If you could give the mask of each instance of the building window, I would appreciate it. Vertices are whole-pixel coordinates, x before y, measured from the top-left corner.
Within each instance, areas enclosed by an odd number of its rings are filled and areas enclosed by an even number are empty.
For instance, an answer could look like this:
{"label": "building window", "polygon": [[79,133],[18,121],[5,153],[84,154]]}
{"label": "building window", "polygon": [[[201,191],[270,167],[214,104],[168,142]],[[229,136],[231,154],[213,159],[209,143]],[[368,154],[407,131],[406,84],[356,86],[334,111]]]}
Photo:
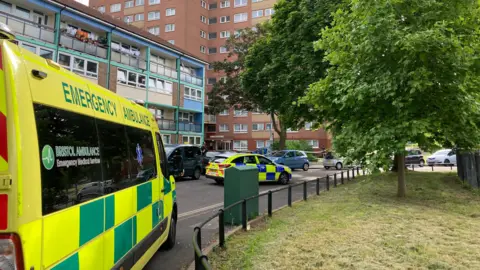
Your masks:
{"label": "building window", "polygon": [[149,0],[149,5],[151,5],[160,4],[160,0]]}
{"label": "building window", "polygon": [[265,141],[256,141],[256,146],[257,150],[259,148],[264,148],[265,146]]}
{"label": "building window", "polygon": [[264,129],[264,124],[262,123],[253,123],[252,126],[252,131],[263,131]]}
{"label": "building window", "polygon": [[313,148],[319,148],[319,144],[318,140],[308,140],[308,144]]}
{"label": "building window", "polygon": [[244,117],[248,116],[248,111],[246,110],[236,110],[235,108],[234,113],[234,117]]}
{"label": "building window", "polygon": [[202,38],[206,38],[206,32],[202,30],[200,30],[200,35]]}
{"label": "building window", "polygon": [[175,44],[175,41],[173,40],[168,40],[169,43],[173,45]]}
{"label": "building window", "polygon": [[174,16],[176,13],[176,9],[174,8],[167,8],[166,11],[166,16]]}
{"label": "building window", "polygon": [[224,116],[229,115],[229,110],[223,110],[223,111],[219,113],[219,115]]}
{"label": "building window", "polygon": [[138,14],[135,14],[135,21],[143,21],[144,19],[144,14],[142,13]]}
{"label": "building window", "polygon": [[124,18],[124,22],[129,23],[133,22],[133,15],[129,15],[131,16],[125,16]]}
{"label": "building window", "polygon": [[162,135],[162,138],[163,144],[171,144],[171,135],[164,135],[166,134]]}
{"label": "building window", "polygon": [[209,54],[215,54],[217,52],[217,48],[215,47],[211,48],[209,48],[208,51]]}
{"label": "building window", "polygon": [[272,143],[272,141],[271,140],[267,140],[266,142],[265,140],[265,147],[270,147]]}
{"label": "building window", "polygon": [[183,136],[182,140],[184,144],[200,145],[201,143],[201,137],[197,136],[189,136],[183,135],[182,138]]}
{"label": "building window", "polygon": [[252,3],[262,2],[264,0],[252,0]]}
{"label": "building window", "polygon": [[219,131],[222,132],[228,132],[229,130],[229,125],[227,124],[220,124],[219,127]]}
{"label": "building window", "polygon": [[221,1],[220,4],[220,8],[226,8],[230,7],[230,1]]}
{"label": "building window", "polygon": [[[52,50],[37,46],[38,45],[33,45],[22,42],[19,42],[18,45],[23,48],[29,50],[29,51],[38,55],[46,59],[48,59],[52,60],[53,58],[54,51]],[[1,6],[1,1],[0,4]]]}
{"label": "building window", "polygon": [[184,122],[189,122],[193,123],[194,119],[194,115],[193,113],[183,112],[179,112],[179,116],[178,117],[179,121]]}
{"label": "building window", "polygon": [[136,6],[140,6],[144,5],[144,0],[136,0],[135,4]]}
{"label": "building window", "polygon": [[306,122],[305,125],[305,130],[311,130],[312,124],[312,122]]}
{"label": "building window", "polygon": [[99,8],[98,6],[98,11],[102,13],[106,12],[105,11],[105,6],[100,6]]}
{"label": "building window", "polygon": [[175,31],[175,24],[166,24],[165,27],[165,32],[171,32]]}
{"label": "building window", "polygon": [[160,28],[158,27],[151,27],[153,28],[149,28],[148,30],[151,34],[155,35],[159,35],[160,33]]}
{"label": "building window", "polygon": [[230,32],[228,31],[221,31],[220,34],[220,38],[229,38],[230,36]]}
{"label": "building window", "polygon": [[126,1],[124,7],[127,8],[132,8],[134,5],[134,1],[132,0],[130,1]]}
{"label": "building window", "polygon": [[112,4],[110,7],[110,12],[119,12],[121,9],[121,4],[119,3],[115,4]]}
{"label": "building window", "polygon": [[160,18],[160,13],[159,11],[155,11],[153,12],[149,12],[148,15],[148,21],[157,20],[161,19]]}
{"label": "building window", "polygon": [[202,99],[202,91],[197,89],[195,89],[188,87],[185,86],[184,93],[184,98],[187,99],[196,100],[201,101]]}
{"label": "building window", "polygon": [[173,83],[165,80],[153,78],[154,77],[149,77],[149,86],[148,84],[149,90],[153,91],[167,94],[171,95],[173,91]]}
{"label": "building window", "polygon": [[205,1],[201,1],[201,7],[206,9],[207,7],[207,3]]}
{"label": "building window", "polygon": [[248,128],[247,124],[234,124],[234,132],[237,133],[246,133],[248,132]]}
{"label": "building window", "polygon": [[240,141],[234,141],[233,146],[233,150],[242,151],[247,151],[248,149],[248,141],[246,140],[242,140]]}
{"label": "building window", "polygon": [[256,11],[252,11],[252,18],[256,18],[264,16],[263,15],[263,10],[254,10]]}
{"label": "building window", "polygon": [[62,53],[59,53],[59,58],[57,62],[65,68],[77,74],[85,76],[97,78],[98,76],[98,62],[95,62],[81,58]]}
{"label": "building window", "polygon": [[215,84],[216,82],[216,78],[208,78],[208,84],[211,85]]}
{"label": "building window", "polygon": [[202,45],[200,47],[200,52],[204,54],[206,53],[206,47]]}
{"label": "building window", "polygon": [[267,8],[269,9],[265,9],[265,16],[270,16],[274,14],[274,9],[272,8]]}
{"label": "building window", "polygon": [[216,24],[217,22],[217,18],[215,17],[211,17],[213,18],[209,18],[208,24]]}
{"label": "building window", "polygon": [[215,32],[211,32],[210,34],[209,32],[208,39],[216,39],[217,37],[217,33]]}
{"label": "building window", "polygon": [[164,111],[163,109],[149,108],[149,110],[155,118],[156,119],[164,119]]}
{"label": "building window", "polygon": [[135,72],[125,70],[121,69],[117,69],[117,81],[119,84],[128,85],[134,87],[141,88],[145,88],[146,79],[145,75],[135,73]]}
{"label": "building window", "polygon": [[267,123],[265,126],[265,130],[272,130],[272,123]]}
{"label": "building window", "polygon": [[209,4],[209,10],[213,10],[217,8],[217,3],[213,3]]}
{"label": "building window", "polygon": [[234,23],[243,22],[247,21],[248,19],[248,14],[246,13],[239,13],[234,15]]}
{"label": "building window", "polygon": [[205,16],[201,15],[200,17],[201,21],[202,22],[206,24],[207,22],[207,20]]}
{"label": "building window", "polygon": [[228,53],[228,49],[226,47],[222,46],[220,48],[220,53]]}
{"label": "building window", "polygon": [[289,129],[288,127],[287,132],[291,133],[298,132],[298,130],[290,128]]}
{"label": "building window", "polygon": [[230,22],[230,16],[221,16],[220,19],[220,23],[225,23]]}
{"label": "building window", "polygon": [[249,0],[234,0],[234,7],[238,7],[245,6],[247,5],[247,1]]}

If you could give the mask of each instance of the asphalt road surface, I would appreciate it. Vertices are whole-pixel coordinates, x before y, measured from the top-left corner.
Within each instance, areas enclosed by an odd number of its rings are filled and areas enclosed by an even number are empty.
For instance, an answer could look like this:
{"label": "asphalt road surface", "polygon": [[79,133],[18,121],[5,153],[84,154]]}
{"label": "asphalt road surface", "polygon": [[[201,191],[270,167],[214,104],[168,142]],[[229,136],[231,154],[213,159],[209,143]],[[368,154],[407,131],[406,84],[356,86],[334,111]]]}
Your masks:
{"label": "asphalt road surface", "polygon": [[[153,257],[145,268],[146,270],[173,269],[185,269],[193,260],[194,256],[192,244],[193,229],[223,207],[223,186],[217,184],[213,181],[202,176],[199,180],[190,180],[188,179],[177,181],[177,196],[179,215],[177,226],[176,246],[172,250],[168,251],[159,250]],[[302,182],[305,180],[311,180],[324,177],[328,174],[331,175],[338,171],[330,170],[326,170],[317,165],[312,167],[309,171],[295,170],[291,181],[293,184]],[[218,231],[218,219],[214,219],[202,229],[202,246],[205,247],[213,238]],[[273,209],[279,208],[287,204],[288,192],[284,190],[273,195]],[[292,201],[303,199],[303,186],[301,185],[292,189]],[[282,187],[283,186],[275,183],[268,183],[264,184],[260,184],[260,192]],[[267,211],[267,197],[265,196],[259,200],[260,212],[263,213]],[[315,181],[308,184],[308,193],[312,194],[316,192]],[[324,190],[326,182],[321,180],[321,189]]]}

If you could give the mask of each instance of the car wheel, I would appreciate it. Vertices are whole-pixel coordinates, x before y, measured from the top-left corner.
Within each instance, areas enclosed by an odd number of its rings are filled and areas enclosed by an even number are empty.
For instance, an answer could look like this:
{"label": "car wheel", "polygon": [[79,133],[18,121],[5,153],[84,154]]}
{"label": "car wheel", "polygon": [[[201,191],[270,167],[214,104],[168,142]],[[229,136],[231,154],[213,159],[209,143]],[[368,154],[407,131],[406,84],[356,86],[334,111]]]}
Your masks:
{"label": "car wheel", "polygon": [[306,171],[308,171],[309,167],[309,164],[307,163],[306,162],[303,166],[303,170]]}
{"label": "car wheel", "polygon": [[280,184],[284,185],[288,184],[288,180],[289,181],[287,173],[284,172],[280,174],[278,181]]}
{"label": "car wheel", "polygon": [[340,162],[338,162],[335,167],[337,170],[341,170],[343,168],[343,164]]}
{"label": "car wheel", "polygon": [[328,166],[324,166],[324,167],[327,171],[330,167]]}
{"label": "car wheel", "polygon": [[198,168],[195,168],[193,176],[192,176],[194,180],[198,180],[199,179],[201,175],[201,171],[200,168],[196,167]]}
{"label": "car wheel", "polygon": [[450,162],[447,158],[444,162],[444,165],[446,165],[450,164]]}
{"label": "car wheel", "polygon": [[168,250],[172,249],[175,245],[176,241],[176,220],[172,217],[174,216],[172,212],[172,215],[170,227],[167,240],[166,241],[164,244],[164,248]]}
{"label": "car wheel", "polygon": [[424,160],[420,160],[419,165],[419,167],[421,167],[425,166],[425,161]]}

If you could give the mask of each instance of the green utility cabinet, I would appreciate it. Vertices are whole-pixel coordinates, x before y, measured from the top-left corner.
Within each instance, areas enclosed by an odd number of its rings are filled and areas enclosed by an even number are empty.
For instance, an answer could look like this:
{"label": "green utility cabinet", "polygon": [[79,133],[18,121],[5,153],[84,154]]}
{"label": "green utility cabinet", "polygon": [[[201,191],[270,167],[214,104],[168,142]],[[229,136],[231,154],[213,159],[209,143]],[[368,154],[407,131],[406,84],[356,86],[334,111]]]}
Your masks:
{"label": "green utility cabinet", "polygon": [[[236,167],[230,167],[225,170],[224,187],[224,206],[225,208],[239,201],[259,194],[258,170],[256,166],[240,166]],[[242,224],[242,204],[237,205],[224,212],[224,223],[230,225],[238,225]],[[247,215],[249,220],[255,218],[259,213],[259,198],[247,200]]]}

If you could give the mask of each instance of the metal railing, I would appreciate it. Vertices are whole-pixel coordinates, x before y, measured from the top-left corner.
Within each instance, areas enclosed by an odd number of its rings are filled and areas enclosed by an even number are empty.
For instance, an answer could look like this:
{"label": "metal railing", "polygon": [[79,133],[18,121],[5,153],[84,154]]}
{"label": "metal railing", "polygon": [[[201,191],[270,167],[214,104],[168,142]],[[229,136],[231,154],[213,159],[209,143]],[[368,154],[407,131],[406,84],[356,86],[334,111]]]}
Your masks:
{"label": "metal railing", "polygon": [[180,77],[180,79],[181,81],[196,85],[201,86],[203,86],[203,79],[200,77],[183,72],[181,72]]}
{"label": "metal railing", "polygon": [[41,40],[50,43],[54,43],[55,39],[55,29],[51,27],[44,25],[36,23],[27,19],[12,15],[2,11],[0,11],[0,21],[8,26],[12,30],[17,34],[24,36],[33,38]]}
{"label": "metal railing", "polygon": [[[273,194],[284,190],[288,190],[287,203],[289,207],[292,207],[292,188],[303,185],[303,200],[307,202],[308,196],[308,183],[315,182],[315,187],[316,195],[320,195],[320,186],[321,180],[324,180],[326,184],[326,191],[329,191],[331,183],[335,187],[348,181],[355,179],[355,172],[360,176],[360,167],[353,167],[332,175],[328,175],[322,178],[317,178],[313,180],[309,180],[279,188],[262,192],[257,195],[246,198],[220,210],[202,223],[194,228],[193,238],[194,258],[195,270],[213,269],[208,261],[208,257],[202,252],[202,244],[201,235],[203,227],[214,219],[218,217],[218,239],[220,247],[225,247],[225,235],[224,212],[241,204],[242,212],[242,229],[246,231],[247,229],[248,221],[247,202],[250,200],[262,197],[267,196],[267,208],[268,216],[272,218],[273,210]],[[362,168],[363,176],[367,172]]]}
{"label": "metal railing", "polygon": [[93,56],[94,56],[106,59],[107,57],[107,51],[108,49],[106,45],[102,45],[98,44],[97,45],[90,43],[81,41],[76,38],[64,33],[63,32],[60,36],[60,46],[77,51],[89,54]]}
{"label": "metal railing", "polygon": [[128,55],[117,51],[112,50],[111,53],[111,60],[116,62],[122,64],[137,68],[146,70],[147,65],[147,61],[144,59],[140,57],[136,57],[132,55]]}
{"label": "metal railing", "polygon": [[200,133],[202,132],[202,125],[197,123],[181,122],[179,122],[179,131],[191,132]]}
{"label": "metal railing", "polygon": [[168,130],[175,131],[176,129],[176,124],[174,120],[168,119],[157,119],[157,123],[161,132],[163,130]]}
{"label": "metal railing", "polygon": [[154,62],[155,61],[150,61],[150,72],[153,73],[160,75],[166,76],[172,78],[177,79],[177,73],[176,69],[172,68],[162,64]]}

